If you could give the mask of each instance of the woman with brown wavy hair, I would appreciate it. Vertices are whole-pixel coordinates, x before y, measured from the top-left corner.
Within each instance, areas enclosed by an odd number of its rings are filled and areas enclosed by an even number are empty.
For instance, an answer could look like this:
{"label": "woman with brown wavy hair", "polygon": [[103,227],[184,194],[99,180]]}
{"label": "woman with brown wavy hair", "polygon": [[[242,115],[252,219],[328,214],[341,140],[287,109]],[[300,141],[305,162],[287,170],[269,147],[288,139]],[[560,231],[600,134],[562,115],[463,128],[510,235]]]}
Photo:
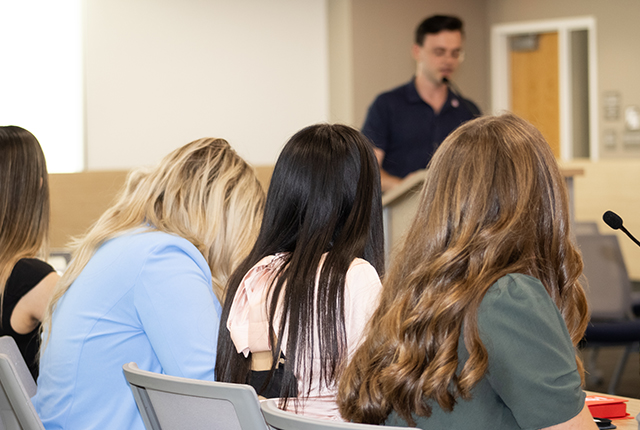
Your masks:
{"label": "woman with brown wavy hair", "polygon": [[588,323],[587,301],[578,279],[582,271],[582,260],[570,236],[568,199],[564,181],[548,144],[533,126],[514,115],[485,117],[466,123],[450,135],[436,153],[430,165],[417,214],[385,281],[381,302],[368,327],[368,335],[342,376],[339,394],[340,410],[344,418],[357,422],[453,429],[508,429],[521,428],[588,429],[596,427],[584,403],[585,396],[580,386],[584,368],[574,350]]}

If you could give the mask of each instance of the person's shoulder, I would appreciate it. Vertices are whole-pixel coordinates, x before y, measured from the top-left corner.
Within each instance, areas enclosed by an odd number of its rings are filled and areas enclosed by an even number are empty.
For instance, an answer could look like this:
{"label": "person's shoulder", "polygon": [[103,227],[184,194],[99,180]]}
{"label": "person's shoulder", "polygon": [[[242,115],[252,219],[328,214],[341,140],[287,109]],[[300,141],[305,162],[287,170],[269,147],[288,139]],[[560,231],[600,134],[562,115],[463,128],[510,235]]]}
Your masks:
{"label": "person's shoulder", "polygon": [[186,239],[177,235],[156,230],[140,231],[138,230],[118,238],[127,242],[121,244],[122,247],[128,248],[133,252],[150,255],[153,254],[175,253],[177,251],[199,262],[204,259],[201,253],[193,243]]}
{"label": "person's shoulder", "polygon": [[472,100],[468,98],[464,98],[463,96],[463,99],[477,110],[480,112],[480,110],[477,104]]}
{"label": "person's shoulder", "polygon": [[375,268],[366,260],[359,258],[355,258],[351,263],[347,273],[347,284],[360,285],[365,285],[365,286],[373,284],[377,285],[380,284],[380,278]]}
{"label": "person's shoulder", "polygon": [[[549,339],[557,339],[558,343],[563,345],[567,342],[571,347],[571,341],[561,314],[553,300],[539,279],[523,274],[512,273],[504,276],[497,280],[489,289],[485,295],[478,309],[478,325],[481,329],[481,335],[491,348],[499,347],[504,342],[515,339],[534,328],[539,333],[543,333]],[[504,339],[500,341],[496,341],[496,332]]]}
{"label": "person's shoulder", "polygon": [[142,267],[141,277],[162,282],[164,277],[172,276],[176,273],[197,273],[205,276],[211,283],[211,270],[206,258],[196,246],[188,240],[178,235],[159,231],[146,231],[135,234],[131,239],[133,241],[128,243],[129,248],[126,252],[130,254],[132,260],[138,260]]}
{"label": "person's shoulder", "polygon": [[464,114],[465,112],[465,117],[469,117],[469,119],[472,119],[482,115],[482,112],[478,106],[473,100],[463,97],[459,95],[455,95],[454,97],[458,98],[460,103],[465,107]]}
{"label": "person's shoulder", "polygon": [[404,95],[408,89],[414,88],[414,84],[413,79],[409,81],[395,87],[383,93],[383,94]]}
{"label": "person's shoulder", "polygon": [[21,297],[29,291],[47,276],[56,270],[51,265],[37,258],[21,258],[14,266],[6,283],[5,290],[5,294],[14,296]]}
{"label": "person's shoulder", "polygon": [[401,100],[406,99],[407,93],[413,85],[413,80],[405,83],[388,90],[379,93],[375,99],[374,103],[378,103],[391,102],[395,100]]}
{"label": "person's shoulder", "polygon": [[494,314],[507,313],[523,317],[528,314],[544,314],[551,318],[558,315],[558,309],[541,281],[531,276],[518,273],[512,273],[504,276],[499,279],[489,288],[482,301],[480,306],[479,313],[479,318],[492,318]]}
{"label": "person's shoulder", "polygon": [[374,270],[376,269],[366,260],[361,258],[355,258],[351,263],[349,269],[350,270],[355,269],[353,268],[363,269],[367,270],[366,269],[370,268]]}
{"label": "person's shoulder", "polygon": [[469,110],[473,110],[470,112],[474,117],[482,115],[482,112],[476,103],[470,99],[462,97],[459,97],[464,100]]}
{"label": "person's shoulder", "polygon": [[42,273],[49,273],[55,270],[51,265],[44,261],[37,258],[21,258],[15,265],[13,270],[18,272],[25,271],[33,272],[34,271]]}
{"label": "person's shoulder", "polygon": [[512,273],[501,277],[490,287],[484,298],[491,301],[504,300],[537,300],[542,297],[549,298],[549,295],[540,280],[528,275],[517,273]]}
{"label": "person's shoulder", "polygon": [[146,231],[142,231],[136,231],[122,237],[124,238],[129,236],[132,242],[152,247],[157,246],[174,246],[188,248],[196,247],[188,240],[178,235],[156,230],[150,230]]}

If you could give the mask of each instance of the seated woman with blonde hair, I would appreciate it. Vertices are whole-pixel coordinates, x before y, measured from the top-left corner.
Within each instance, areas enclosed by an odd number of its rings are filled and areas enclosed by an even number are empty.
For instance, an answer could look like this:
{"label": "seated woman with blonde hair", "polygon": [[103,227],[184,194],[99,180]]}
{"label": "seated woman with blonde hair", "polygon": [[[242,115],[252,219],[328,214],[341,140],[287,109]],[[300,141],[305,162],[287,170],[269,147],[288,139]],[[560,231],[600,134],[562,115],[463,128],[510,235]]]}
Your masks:
{"label": "seated woman with blonde hair", "polygon": [[46,307],[59,276],[49,264],[37,257],[44,257],[47,251],[50,209],[49,184],[45,157],[39,142],[33,134],[23,128],[15,126],[2,126],[0,130],[0,299],[2,306],[1,313],[0,336],[8,335],[14,338],[34,379],[38,376],[37,356],[40,343],[39,329]]}
{"label": "seated woman with blonde hair", "polygon": [[339,403],[343,418],[357,422],[417,426],[424,429],[595,429],[581,388],[583,368],[575,349],[585,330],[588,319],[587,299],[578,280],[582,271],[582,259],[571,238],[568,200],[564,180],[547,142],[532,125],[513,115],[479,118],[460,127],[445,140],[430,163],[417,214],[407,236],[385,279],[381,302],[370,323],[367,338],[355,354],[340,382]]}
{"label": "seated woman with blonde hair", "polygon": [[37,395],[32,399],[46,429],[145,429],[122,369],[123,363],[136,362],[141,369],[182,377],[213,380],[221,305],[228,276],[248,253],[257,233],[265,194],[249,165],[222,139],[204,138],[186,145],[169,154],[158,167],[148,172],[133,172],[117,202],[104,213],[87,235],[76,244],[72,261],[58,285],[44,320],[43,339]]}

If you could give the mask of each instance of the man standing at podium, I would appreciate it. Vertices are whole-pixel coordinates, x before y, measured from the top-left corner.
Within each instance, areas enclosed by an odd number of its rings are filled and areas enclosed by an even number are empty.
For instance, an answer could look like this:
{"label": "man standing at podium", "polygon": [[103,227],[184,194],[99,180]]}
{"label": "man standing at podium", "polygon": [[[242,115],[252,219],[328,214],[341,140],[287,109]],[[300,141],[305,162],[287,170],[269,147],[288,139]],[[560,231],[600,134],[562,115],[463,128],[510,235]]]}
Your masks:
{"label": "man standing at podium", "polygon": [[424,20],[416,29],[415,42],[412,48],[412,54],[416,62],[416,73],[410,82],[378,96],[370,107],[362,131],[375,145],[374,149],[381,169],[382,190],[385,191],[400,183],[404,177],[413,172],[426,167],[436,149],[448,134],[464,122],[481,113],[473,102],[463,98],[450,88],[452,75],[456,70],[462,60],[463,24],[459,17],[436,15]]}

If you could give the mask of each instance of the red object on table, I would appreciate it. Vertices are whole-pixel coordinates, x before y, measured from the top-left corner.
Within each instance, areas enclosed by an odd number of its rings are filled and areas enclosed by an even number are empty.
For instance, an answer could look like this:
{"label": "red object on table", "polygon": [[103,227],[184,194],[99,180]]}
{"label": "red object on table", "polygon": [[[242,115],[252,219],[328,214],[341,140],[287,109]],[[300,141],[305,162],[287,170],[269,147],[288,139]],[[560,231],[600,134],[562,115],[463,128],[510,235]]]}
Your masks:
{"label": "red object on table", "polygon": [[614,419],[627,417],[628,415],[626,411],[626,402],[629,400],[603,395],[595,395],[591,396],[587,396],[585,402],[592,416],[602,418]]}

